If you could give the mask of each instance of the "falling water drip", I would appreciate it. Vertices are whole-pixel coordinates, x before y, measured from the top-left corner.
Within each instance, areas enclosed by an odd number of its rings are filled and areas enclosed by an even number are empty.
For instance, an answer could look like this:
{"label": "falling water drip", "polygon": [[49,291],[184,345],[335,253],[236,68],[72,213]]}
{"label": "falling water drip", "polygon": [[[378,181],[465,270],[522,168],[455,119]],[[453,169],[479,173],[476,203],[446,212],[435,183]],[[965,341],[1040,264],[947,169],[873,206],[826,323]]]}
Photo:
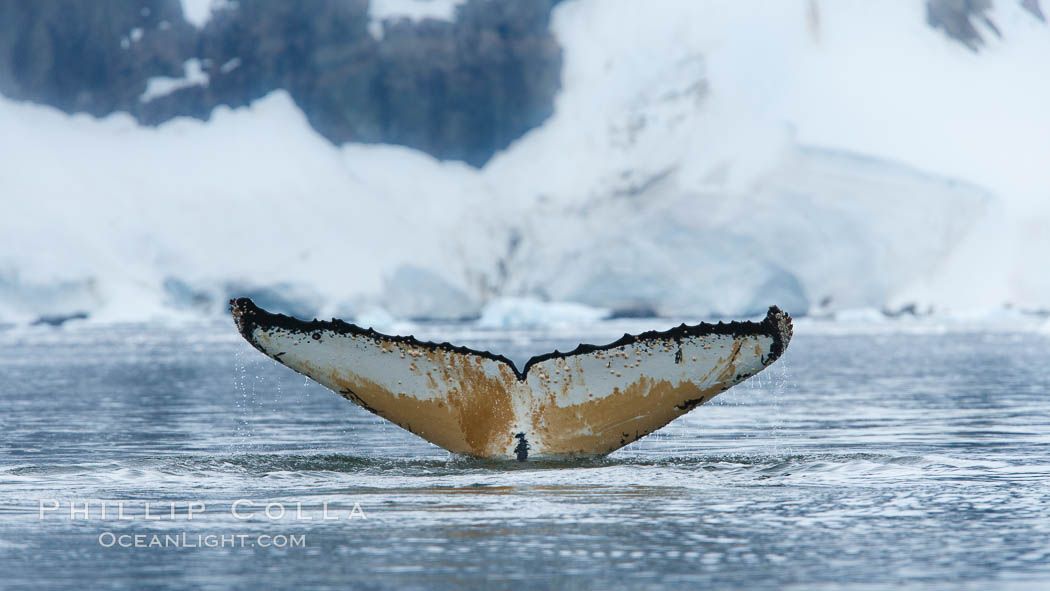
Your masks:
{"label": "falling water drip", "polygon": [[773,445],[773,455],[779,455],[783,423],[782,403],[786,385],[790,377],[790,366],[788,358],[782,358],[779,363],[774,366],[769,378],[772,383],[773,423],[771,430]]}

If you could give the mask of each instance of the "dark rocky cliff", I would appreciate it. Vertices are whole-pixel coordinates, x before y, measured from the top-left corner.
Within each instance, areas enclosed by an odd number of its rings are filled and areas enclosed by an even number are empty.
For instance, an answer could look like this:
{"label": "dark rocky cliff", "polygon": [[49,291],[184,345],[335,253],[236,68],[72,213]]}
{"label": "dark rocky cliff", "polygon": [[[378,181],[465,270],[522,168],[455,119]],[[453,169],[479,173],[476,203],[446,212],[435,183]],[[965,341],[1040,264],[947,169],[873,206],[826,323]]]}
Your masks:
{"label": "dark rocky cliff", "polygon": [[[987,35],[1002,36],[1000,29],[989,13],[993,7],[993,0],[926,0],[927,24],[936,29],[941,29],[946,34],[975,52],[979,51],[985,44]],[[1042,22],[1046,22],[1046,17],[1042,10],[1040,0],[1015,0],[1027,11]]]}
{"label": "dark rocky cliff", "polygon": [[[89,3],[76,0],[4,0],[0,2],[0,92],[8,97],[48,104],[68,112],[85,112],[98,116],[124,110],[145,124],[156,125],[179,115],[206,119],[216,105],[241,106],[276,89],[286,89],[321,134],[334,142],[394,143],[417,148],[443,159],[459,159],[478,166],[552,113],[553,98],[560,85],[561,51],[548,29],[550,10],[557,0],[470,0],[458,8],[456,21],[386,21],[380,40],[369,34],[368,0],[318,0],[298,2],[243,0],[215,14],[202,31],[184,21],[179,0],[97,0]],[[182,77],[185,60],[198,58],[209,77],[209,84],[187,87],[146,102],[139,101],[149,77]]]}

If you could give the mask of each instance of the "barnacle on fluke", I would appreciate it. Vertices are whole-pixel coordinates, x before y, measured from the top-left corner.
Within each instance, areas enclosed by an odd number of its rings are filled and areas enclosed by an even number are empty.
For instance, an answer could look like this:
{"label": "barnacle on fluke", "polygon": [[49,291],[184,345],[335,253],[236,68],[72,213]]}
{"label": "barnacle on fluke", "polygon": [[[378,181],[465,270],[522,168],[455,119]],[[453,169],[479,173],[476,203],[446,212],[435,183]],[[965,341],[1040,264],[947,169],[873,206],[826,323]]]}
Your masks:
{"label": "barnacle on fluke", "polygon": [[793,332],[789,315],[771,306],[764,321],[682,325],[666,331],[627,335],[605,346],[581,345],[569,353],[555,352],[531,358],[520,372],[507,357],[443,343],[422,342],[410,336],[389,336],[341,321],[304,321],[260,309],[247,297],[230,301],[232,315],[243,338],[264,354],[320,383],[362,407],[451,452],[485,458],[529,459],[607,454],[650,433],[774,363],[785,351]]}

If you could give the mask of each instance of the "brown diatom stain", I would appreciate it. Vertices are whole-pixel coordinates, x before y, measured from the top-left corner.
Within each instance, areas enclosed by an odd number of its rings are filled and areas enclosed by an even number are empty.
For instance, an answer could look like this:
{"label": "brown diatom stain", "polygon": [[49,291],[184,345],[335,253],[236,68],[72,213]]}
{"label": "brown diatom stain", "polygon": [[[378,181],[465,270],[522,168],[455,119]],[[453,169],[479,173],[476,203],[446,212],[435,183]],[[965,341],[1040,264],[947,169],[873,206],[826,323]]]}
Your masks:
{"label": "brown diatom stain", "polygon": [[449,390],[448,405],[458,412],[459,426],[464,436],[471,455],[489,456],[498,454],[507,445],[506,436],[511,431],[514,418],[511,390],[511,382],[506,379],[506,373],[501,371],[498,377],[488,375],[479,359],[476,364],[470,358],[449,355],[447,361],[451,373],[453,381],[458,387]]}
{"label": "brown diatom stain", "polygon": [[533,413],[533,429],[543,434],[545,454],[602,454],[611,452],[665,425],[688,411],[679,407],[688,401],[702,398],[709,399],[719,391],[721,383],[704,390],[689,380],[676,385],[667,380],[657,380],[643,376],[622,390],[618,388],[605,397],[565,407],[547,404]]}
{"label": "brown diatom stain", "polygon": [[320,368],[306,361],[296,362],[296,369],[312,377],[351,401],[446,450],[465,455],[488,457],[505,454],[507,434],[512,430],[514,418],[509,378],[514,381],[513,373],[500,368],[498,378],[485,374],[484,364],[476,364],[468,359],[458,359],[448,356],[437,361],[448,374],[449,383],[457,384],[458,388],[449,390],[447,398],[422,399],[405,393],[394,393],[382,385],[348,370]]}
{"label": "brown diatom stain", "polygon": [[723,370],[715,379],[719,382],[726,382],[731,381],[736,372],[736,360],[740,353],[744,340],[745,339],[738,339],[734,341],[730,355]]}

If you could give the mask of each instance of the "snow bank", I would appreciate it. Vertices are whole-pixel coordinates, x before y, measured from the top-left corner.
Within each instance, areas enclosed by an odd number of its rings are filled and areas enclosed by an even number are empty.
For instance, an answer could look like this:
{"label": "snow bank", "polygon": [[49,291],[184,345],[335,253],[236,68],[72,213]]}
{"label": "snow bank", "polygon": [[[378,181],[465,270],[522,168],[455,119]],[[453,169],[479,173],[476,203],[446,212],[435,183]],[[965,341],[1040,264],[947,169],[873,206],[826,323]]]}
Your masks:
{"label": "snow bank", "polygon": [[194,58],[188,60],[183,64],[184,76],[180,78],[160,77],[152,77],[147,80],[147,87],[138,100],[144,103],[170,94],[180,89],[195,86],[207,86],[210,81],[209,75],[204,72],[200,60]]}
{"label": "snow bank", "polygon": [[[783,2],[582,0],[559,4],[551,24],[564,49],[563,87],[551,118],[478,170],[397,146],[332,145],[316,134],[287,95],[279,91],[241,110],[217,109],[209,122],[180,120],[145,129],[123,114],[96,120],[0,98],[0,189],[6,212],[0,220],[0,321],[28,322],[40,316],[88,312],[96,321],[218,314],[230,295],[252,294],[272,307],[302,316],[359,316],[390,325],[394,318],[477,318],[497,326],[584,320],[593,309],[695,316],[757,315],[773,303],[793,312],[896,308],[908,303],[937,310],[1000,309],[1005,301],[1027,310],[1050,306],[1050,277],[1037,267],[1050,253],[1050,166],[1050,78],[1037,76],[1050,52],[1050,30],[1012,3],[999,2],[993,16],[1004,35],[976,54],[926,25],[921,3],[787,1]],[[399,13],[386,3],[372,3],[373,17],[386,18]],[[550,302],[574,302],[587,308],[560,308]]]}
{"label": "snow bank", "polygon": [[[477,205],[466,186],[443,178],[465,169],[465,165],[439,162],[407,149],[385,147],[336,149],[313,131],[286,93],[277,92],[243,110],[217,109],[208,123],[181,118],[154,129],[140,127],[126,114],[95,120],[85,116],[66,117],[51,108],[0,101],[0,124],[7,132],[0,151],[5,166],[0,185],[7,213],[0,221],[0,317],[24,321],[45,313],[89,311],[97,318],[120,320],[149,318],[175,311],[218,313],[230,296],[249,292],[267,297],[287,312],[326,314],[357,307],[360,295],[381,293],[385,273],[411,262],[445,278],[446,283],[466,292],[466,286],[456,282],[458,262],[449,258],[450,251],[471,244],[455,236],[462,210]],[[404,168],[415,171],[410,177],[398,174]]]}
{"label": "snow bank", "polygon": [[[900,37],[922,36],[906,47],[927,43],[946,47],[936,56],[946,61],[1001,60],[996,56],[975,55],[925,26],[922,12],[860,3],[829,4],[828,10],[851,14],[833,40],[821,34],[824,3],[656,2],[569,2],[555,10],[554,29],[565,50],[563,88],[552,119],[491,161],[486,174],[501,181],[520,208],[522,245],[511,267],[531,270],[511,283],[516,291],[615,307],[648,303],[662,313],[700,315],[754,313],[775,301],[796,312],[829,300],[834,307],[878,307],[913,300],[945,306],[957,305],[983,286],[931,285],[986,220],[1001,216],[1000,196],[954,177],[930,173],[887,150],[869,157],[866,143],[809,141],[808,123],[830,108],[827,95],[839,101],[857,76],[879,75],[889,92],[967,102],[968,94],[938,86],[938,63],[909,66],[916,57],[886,45]],[[886,40],[872,51],[884,51],[893,67],[863,74],[847,59],[834,62],[806,83],[806,102],[799,101],[799,77],[824,55],[847,55],[856,50],[850,30],[876,27]],[[882,111],[878,102],[864,99],[850,114],[864,126],[875,126],[895,113]],[[984,146],[985,168],[997,165],[999,146]],[[840,136],[850,138],[851,122],[839,120]],[[988,297],[984,304],[999,306],[1008,293]],[[914,80],[908,67],[923,69],[924,84]],[[1027,51],[1041,51],[1040,44],[1022,37]],[[944,149],[958,142],[956,137],[942,136]],[[910,135],[923,136],[926,130],[913,124]],[[993,234],[1009,230],[995,223]]]}
{"label": "snow bank", "polygon": [[432,19],[448,21],[454,21],[456,8],[466,0],[370,0],[369,7],[369,15],[372,20],[382,20],[403,18],[415,21],[426,19]]}
{"label": "snow bank", "polygon": [[182,9],[185,20],[198,29],[202,29],[211,18],[213,12],[236,2],[236,0],[181,0]]}
{"label": "snow bank", "polygon": [[467,0],[369,0],[369,30],[372,36],[382,40],[383,32],[382,22],[388,20],[407,19],[413,21],[428,19],[447,21],[454,21],[457,7]]}
{"label": "snow bank", "polygon": [[499,329],[533,327],[584,326],[591,325],[608,317],[610,313],[609,309],[596,308],[569,302],[545,302],[529,298],[502,298],[489,303],[483,310],[477,324],[480,328]]}

